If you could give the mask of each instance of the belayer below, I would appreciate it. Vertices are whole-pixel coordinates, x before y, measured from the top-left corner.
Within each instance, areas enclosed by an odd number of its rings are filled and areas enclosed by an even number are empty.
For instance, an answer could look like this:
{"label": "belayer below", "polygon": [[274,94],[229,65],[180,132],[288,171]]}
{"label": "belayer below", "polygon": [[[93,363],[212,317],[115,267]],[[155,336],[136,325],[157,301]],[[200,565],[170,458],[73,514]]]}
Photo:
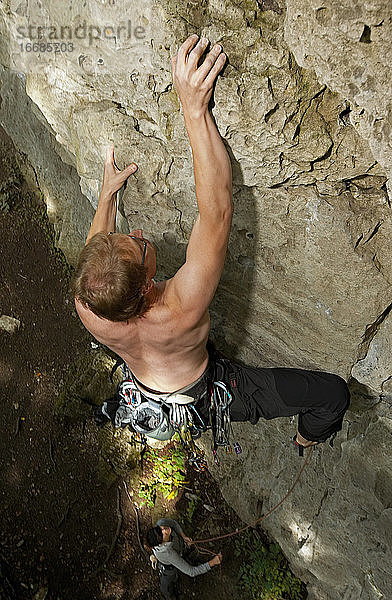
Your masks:
{"label": "belayer below", "polygon": [[157,567],[160,579],[160,589],[165,599],[170,600],[177,598],[176,589],[176,585],[178,581],[178,570],[192,577],[207,573],[213,566],[221,564],[222,559],[222,554],[218,554],[208,561],[198,566],[192,566],[181,556],[184,554],[185,546],[192,543],[191,539],[185,536],[179,523],[172,519],[164,518],[157,521],[155,527],[148,529],[146,536],[146,540],[153,553],[150,557],[153,568]]}
{"label": "belayer below", "polygon": [[[298,414],[298,431],[293,441],[302,448],[324,441],[341,429],[343,417],[349,405],[349,392],[344,379],[330,373],[284,368],[259,368],[241,365],[218,354],[208,342],[210,327],[209,307],[219,282],[225,259],[233,214],[231,162],[208,107],[214,84],[226,61],[221,45],[215,45],[207,52],[208,40],[192,35],[182,44],[172,62],[173,81],[181,103],[186,128],[192,150],[198,214],[189,239],[185,262],[172,278],[159,282],[154,281],[156,270],[156,249],[139,228],[127,235],[115,232],[118,191],[138,167],[133,163],[120,172],[115,163],[113,145],[107,150],[102,189],[96,211],[73,280],[76,309],[84,325],[98,341],[106,345],[122,358],[124,379],[115,398],[104,406],[103,413],[119,427],[129,423],[135,431],[160,439],[169,439],[176,430],[185,445],[192,449],[194,439],[209,426],[214,434],[214,454],[218,446],[230,447],[231,422],[248,421],[254,424],[259,420]],[[234,444],[234,451],[241,452],[240,444]]]}

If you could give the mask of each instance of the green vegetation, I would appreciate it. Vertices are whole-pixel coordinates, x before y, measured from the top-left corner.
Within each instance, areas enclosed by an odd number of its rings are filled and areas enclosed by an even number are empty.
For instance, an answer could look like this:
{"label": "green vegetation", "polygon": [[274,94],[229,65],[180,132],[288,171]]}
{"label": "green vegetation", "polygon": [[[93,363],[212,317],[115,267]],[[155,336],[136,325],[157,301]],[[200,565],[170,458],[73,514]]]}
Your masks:
{"label": "green vegetation", "polygon": [[244,559],[240,567],[238,575],[240,586],[251,600],[302,600],[307,597],[305,587],[301,580],[294,576],[289,569],[287,561],[283,555],[278,544],[265,545],[254,532],[249,531],[236,540],[235,555]]}
{"label": "green vegetation", "polygon": [[142,499],[141,506],[145,504],[149,507],[153,507],[157,493],[160,491],[165,499],[170,500],[177,497],[179,489],[184,486],[186,482],[185,453],[180,448],[169,448],[168,452],[164,455],[160,455],[159,451],[149,448],[146,453],[144,458],[145,464],[145,469],[149,472],[148,481],[140,481],[140,486],[138,492],[139,497]]}

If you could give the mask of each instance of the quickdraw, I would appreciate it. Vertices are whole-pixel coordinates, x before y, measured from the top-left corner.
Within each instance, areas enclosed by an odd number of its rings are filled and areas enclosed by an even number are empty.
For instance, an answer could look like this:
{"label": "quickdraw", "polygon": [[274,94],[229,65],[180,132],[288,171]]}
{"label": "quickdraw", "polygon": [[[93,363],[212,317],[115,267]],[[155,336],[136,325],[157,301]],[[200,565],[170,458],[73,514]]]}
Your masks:
{"label": "quickdraw", "polygon": [[144,456],[147,450],[147,439],[144,435],[137,432],[131,431],[131,439],[130,444],[136,447],[139,443],[141,446],[140,455],[140,459],[139,463],[140,465],[141,471],[143,474],[143,466]]}
{"label": "quickdraw", "polygon": [[[213,433],[212,452],[216,465],[220,464],[217,452],[218,447],[225,447],[226,454],[232,454],[232,447],[230,441],[230,434],[233,434],[230,416],[230,405],[232,401],[232,397],[225,383],[221,381],[214,381],[211,388],[210,411],[210,421]],[[239,443],[236,440],[233,444],[234,452],[238,455],[243,451]]]}
{"label": "quickdraw", "polygon": [[190,429],[184,426],[182,429],[176,432],[179,436],[180,441],[188,457],[188,461],[192,468],[198,472],[202,472],[207,470],[207,463],[205,459],[203,454],[196,445],[193,439]]}

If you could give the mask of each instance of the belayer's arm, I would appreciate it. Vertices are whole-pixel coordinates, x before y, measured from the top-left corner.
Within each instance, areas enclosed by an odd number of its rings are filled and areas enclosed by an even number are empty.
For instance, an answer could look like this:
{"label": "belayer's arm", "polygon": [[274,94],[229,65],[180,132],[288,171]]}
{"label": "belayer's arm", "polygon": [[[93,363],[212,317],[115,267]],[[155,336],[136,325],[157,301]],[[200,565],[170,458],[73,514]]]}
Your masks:
{"label": "belayer's arm", "polygon": [[165,558],[174,566],[179,570],[189,576],[194,577],[203,574],[207,572],[211,569],[209,562],[206,562],[200,565],[194,566],[191,565],[182,558],[178,553],[173,550],[170,550]]}
{"label": "belayer's arm", "polygon": [[114,158],[114,144],[107,148],[104,170],[103,182],[97,208],[87,236],[86,245],[95,234],[102,232],[107,233],[115,231],[116,227],[117,199],[117,193],[131,174],[137,170],[137,166],[133,163],[121,172],[115,165]]}
{"label": "belayer's arm", "polygon": [[185,123],[192,150],[196,192],[199,214],[195,222],[189,241],[185,263],[171,280],[172,289],[183,311],[192,314],[193,318],[203,315],[212,300],[220,279],[225,259],[231,224],[233,210],[232,195],[232,173],[230,160],[228,154],[208,108],[208,103],[211,96],[214,83],[225,63],[226,57],[220,46],[213,47],[199,68],[197,65],[206,48],[206,44],[201,40],[196,44],[197,36],[190,36],[182,45],[173,61],[173,80],[182,105]]}

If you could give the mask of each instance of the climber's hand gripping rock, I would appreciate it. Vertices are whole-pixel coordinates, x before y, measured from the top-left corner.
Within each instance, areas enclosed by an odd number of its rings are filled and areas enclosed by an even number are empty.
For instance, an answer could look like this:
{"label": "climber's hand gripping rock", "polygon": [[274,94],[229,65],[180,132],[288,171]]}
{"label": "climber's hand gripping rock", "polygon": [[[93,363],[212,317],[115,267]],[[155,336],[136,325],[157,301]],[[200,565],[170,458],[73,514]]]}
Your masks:
{"label": "climber's hand gripping rock", "polygon": [[172,59],[172,66],[173,82],[181,103],[184,112],[195,118],[199,117],[208,111],[208,104],[212,94],[214,83],[219,73],[224,67],[226,60],[226,55],[222,52],[222,48],[218,43],[208,52],[202,64],[198,67],[199,62],[206,50],[209,42],[207,38],[200,38],[198,41],[198,35],[192,34],[180,47],[177,54]]}

